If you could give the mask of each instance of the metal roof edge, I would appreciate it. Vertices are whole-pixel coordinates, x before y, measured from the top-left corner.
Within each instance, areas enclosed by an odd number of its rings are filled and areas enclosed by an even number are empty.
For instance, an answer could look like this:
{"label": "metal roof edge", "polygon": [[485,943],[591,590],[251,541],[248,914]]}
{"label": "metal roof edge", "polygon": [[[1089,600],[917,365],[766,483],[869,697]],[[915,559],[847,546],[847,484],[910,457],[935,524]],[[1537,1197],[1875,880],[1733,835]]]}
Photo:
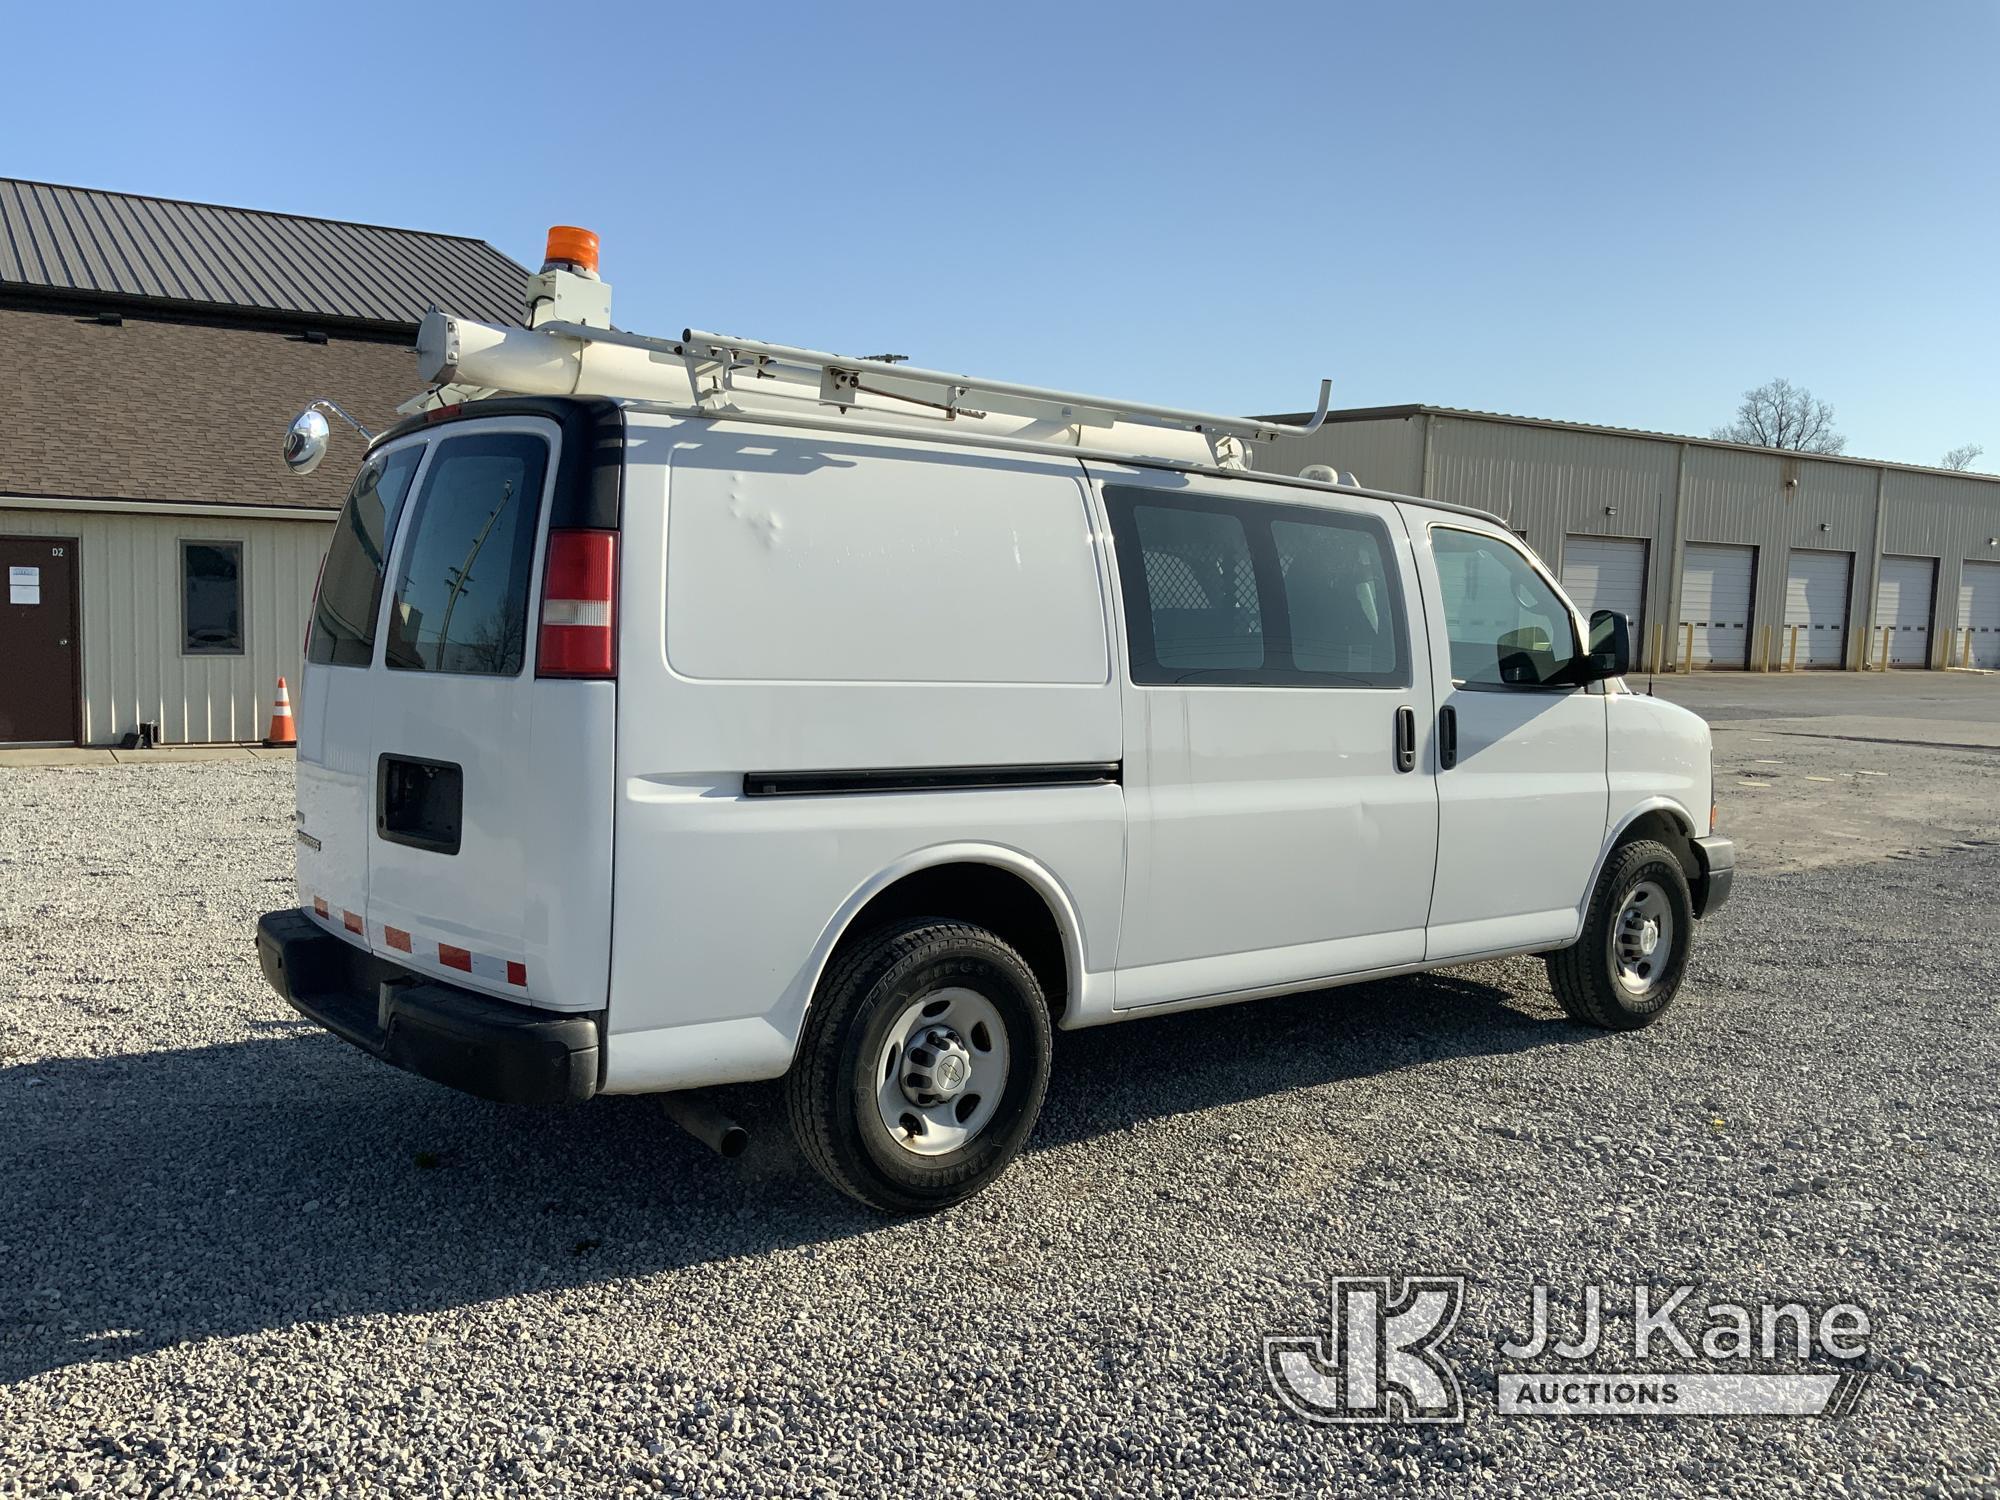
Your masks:
{"label": "metal roof edge", "polygon": [[414,337],[421,323],[358,318],[327,312],[309,312],[251,304],[203,302],[154,295],[0,280],[0,307],[50,313],[106,311],[159,314],[159,321],[225,325],[240,330],[290,333],[317,330],[370,335],[375,342],[395,341],[414,350]]}
{"label": "metal roof edge", "polygon": [[[1846,464],[1871,469],[1893,470],[2000,484],[2000,475],[1845,454],[1819,454],[1684,434],[1423,404],[1329,410],[1324,424],[1370,420],[1400,419],[1421,415],[1675,443],[1766,456],[1781,456],[1816,462]],[[1257,420],[1276,422],[1302,421],[1311,414],[1267,414]]]}
{"label": "metal roof edge", "polygon": [[11,509],[66,512],[197,516],[202,517],[333,522],[339,518],[341,504],[287,506],[267,504],[8,494],[0,492],[0,511]]}
{"label": "metal roof edge", "polygon": [[258,217],[287,219],[301,222],[355,227],[428,239],[449,240],[482,246],[528,274],[528,269],[481,237],[355,220],[191,199],[175,198],[157,194],[9,176],[0,173],[0,179],[28,186],[92,195],[99,195],[236,213]]}

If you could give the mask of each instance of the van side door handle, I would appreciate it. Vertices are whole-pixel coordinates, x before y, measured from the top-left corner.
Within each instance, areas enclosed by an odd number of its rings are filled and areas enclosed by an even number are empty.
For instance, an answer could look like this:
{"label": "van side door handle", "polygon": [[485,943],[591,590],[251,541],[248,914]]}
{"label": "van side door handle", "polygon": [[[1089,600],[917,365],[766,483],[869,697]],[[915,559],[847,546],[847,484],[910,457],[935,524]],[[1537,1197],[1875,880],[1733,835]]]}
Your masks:
{"label": "van side door handle", "polygon": [[1457,725],[1456,710],[1448,705],[1439,711],[1439,760],[1441,768],[1448,769],[1455,767],[1458,758]]}
{"label": "van side door handle", "polygon": [[1396,709],[1396,770],[1400,773],[1408,773],[1416,768],[1416,724],[1414,708],[1407,706]]}

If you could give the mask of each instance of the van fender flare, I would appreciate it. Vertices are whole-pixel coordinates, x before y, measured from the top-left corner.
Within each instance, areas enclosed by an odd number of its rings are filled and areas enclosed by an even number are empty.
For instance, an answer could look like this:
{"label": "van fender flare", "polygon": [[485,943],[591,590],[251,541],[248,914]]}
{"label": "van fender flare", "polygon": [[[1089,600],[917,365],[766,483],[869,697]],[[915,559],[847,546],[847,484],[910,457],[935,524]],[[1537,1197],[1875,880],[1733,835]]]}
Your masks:
{"label": "van fender flare", "polygon": [[880,870],[849,893],[826,924],[813,947],[801,975],[801,988],[796,1009],[798,1024],[791,1028],[795,1048],[806,1015],[832,956],[860,913],[881,893],[903,879],[928,869],[957,864],[984,864],[1015,874],[1040,896],[1056,920],[1074,1007],[1080,1000],[1086,976],[1081,923],[1074,900],[1060,879],[1044,864],[1021,850],[986,842],[956,842],[913,850]]}
{"label": "van fender flare", "polygon": [[1684,803],[1664,796],[1654,796],[1642,800],[1629,808],[1611,828],[1602,844],[1577,907],[1578,931],[1580,935],[1590,901],[1607,862],[1633,824],[1646,815],[1663,810],[1669,813],[1687,837],[1696,837],[1696,822]]}

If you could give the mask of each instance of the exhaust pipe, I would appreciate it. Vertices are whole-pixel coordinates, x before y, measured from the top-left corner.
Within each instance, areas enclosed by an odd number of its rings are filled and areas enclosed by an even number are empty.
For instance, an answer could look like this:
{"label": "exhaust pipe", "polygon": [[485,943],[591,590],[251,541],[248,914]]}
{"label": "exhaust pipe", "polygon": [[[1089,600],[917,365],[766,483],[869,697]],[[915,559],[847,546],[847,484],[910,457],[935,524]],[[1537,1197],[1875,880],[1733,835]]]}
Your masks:
{"label": "exhaust pipe", "polygon": [[673,1122],[697,1140],[725,1158],[733,1159],[741,1155],[748,1145],[749,1136],[745,1128],[716,1109],[706,1094],[698,1090],[663,1094],[659,1098],[662,1109]]}

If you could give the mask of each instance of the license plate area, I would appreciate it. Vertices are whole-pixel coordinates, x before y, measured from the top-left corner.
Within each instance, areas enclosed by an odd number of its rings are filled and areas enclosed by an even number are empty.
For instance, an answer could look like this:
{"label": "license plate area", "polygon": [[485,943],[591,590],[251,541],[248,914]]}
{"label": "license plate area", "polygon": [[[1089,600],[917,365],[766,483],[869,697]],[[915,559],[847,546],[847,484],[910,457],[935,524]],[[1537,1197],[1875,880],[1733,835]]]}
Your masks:
{"label": "license plate area", "polygon": [[383,753],[378,760],[377,797],[377,833],[382,840],[445,855],[459,853],[462,822],[462,769],[458,764]]}

